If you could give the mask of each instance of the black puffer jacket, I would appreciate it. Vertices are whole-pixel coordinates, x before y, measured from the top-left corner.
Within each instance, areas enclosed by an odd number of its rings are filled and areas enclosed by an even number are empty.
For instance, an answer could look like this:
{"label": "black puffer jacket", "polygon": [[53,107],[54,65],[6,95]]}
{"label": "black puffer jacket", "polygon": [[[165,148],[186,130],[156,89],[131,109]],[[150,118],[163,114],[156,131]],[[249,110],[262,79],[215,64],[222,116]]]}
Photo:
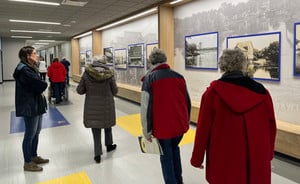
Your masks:
{"label": "black puffer jacket", "polygon": [[40,115],[46,112],[47,104],[44,97],[42,93],[47,89],[47,83],[41,79],[37,71],[32,67],[28,64],[24,62],[20,62],[17,66],[14,72],[13,76],[16,82],[15,91],[15,100],[16,116],[31,117],[35,116]]}

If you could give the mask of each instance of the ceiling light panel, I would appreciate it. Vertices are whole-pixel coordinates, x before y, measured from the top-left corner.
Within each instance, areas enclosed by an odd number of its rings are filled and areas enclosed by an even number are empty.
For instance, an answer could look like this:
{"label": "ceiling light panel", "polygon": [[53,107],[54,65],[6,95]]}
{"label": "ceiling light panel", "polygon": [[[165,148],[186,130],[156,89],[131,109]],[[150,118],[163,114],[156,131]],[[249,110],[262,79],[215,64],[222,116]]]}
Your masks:
{"label": "ceiling light panel", "polygon": [[10,0],[8,1],[17,2],[25,3],[40,4],[45,5],[56,6],[60,6],[60,4],[58,3],[49,2],[43,1],[27,0]]}
{"label": "ceiling light panel", "polygon": [[61,25],[62,24],[57,22],[53,22],[39,21],[35,21],[27,20],[23,20],[9,19],[10,22],[24,23],[28,23],[41,24],[57,25]]}

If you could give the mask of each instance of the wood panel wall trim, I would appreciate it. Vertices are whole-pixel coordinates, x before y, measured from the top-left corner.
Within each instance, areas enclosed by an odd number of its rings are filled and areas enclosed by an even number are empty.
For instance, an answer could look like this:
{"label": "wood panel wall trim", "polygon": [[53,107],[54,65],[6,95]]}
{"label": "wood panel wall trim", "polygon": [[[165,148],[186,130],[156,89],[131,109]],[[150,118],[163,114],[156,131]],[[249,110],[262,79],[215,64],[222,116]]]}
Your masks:
{"label": "wood panel wall trim", "polygon": [[103,54],[102,47],[102,32],[100,31],[93,31],[92,36],[92,44],[93,56],[97,55],[101,55]]}
{"label": "wood panel wall trim", "polygon": [[158,10],[158,26],[159,44],[159,48],[163,50],[166,54],[167,58],[167,62],[170,66],[172,69],[174,66],[174,23],[173,8],[171,7],[163,6],[159,6]]}
{"label": "wood panel wall trim", "polygon": [[80,53],[79,43],[78,39],[72,39],[71,42],[72,58],[72,66],[71,64],[72,68],[72,76],[75,75],[80,75],[80,70],[79,57],[80,59],[79,51]]}

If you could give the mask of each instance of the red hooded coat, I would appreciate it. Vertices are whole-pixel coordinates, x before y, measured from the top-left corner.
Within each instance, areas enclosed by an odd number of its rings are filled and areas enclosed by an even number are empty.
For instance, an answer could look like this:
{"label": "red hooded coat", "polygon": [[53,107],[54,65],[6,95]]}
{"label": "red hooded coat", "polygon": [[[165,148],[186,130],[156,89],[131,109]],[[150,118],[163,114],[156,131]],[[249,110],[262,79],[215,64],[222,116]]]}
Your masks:
{"label": "red hooded coat", "polygon": [[[271,161],[273,157],[276,131],[276,124],[271,96],[267,90],[258,83],[248,77],[246,86],[218,80],[212,82],[202,97],[193,152],[191,160],[191,164],[196,167],[200,167],[203,162],[204,156],[206,153],[206,179],[211,184],[271,184]],[[263,93],[258,93],[255,89],[259,86]]]}

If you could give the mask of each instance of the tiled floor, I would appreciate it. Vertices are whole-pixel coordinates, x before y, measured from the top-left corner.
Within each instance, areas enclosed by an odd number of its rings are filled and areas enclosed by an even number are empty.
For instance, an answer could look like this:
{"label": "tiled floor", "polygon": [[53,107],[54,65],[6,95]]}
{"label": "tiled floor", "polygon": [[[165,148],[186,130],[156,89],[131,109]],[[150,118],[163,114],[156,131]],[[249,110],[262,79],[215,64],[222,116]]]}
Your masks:
{"label": "tiled floor", "polygon": [[[91,130],[84,128],[82,123],[83,97],[74,93],[74,84],[70,86],[69,95],[69,102],[56,106],[70,124],[68,125],[43,129],[40,135],[39,154],[50,159],[50,163],[43,166],[44,171],[39,173],[23,172],[23,160],[21,146],[23,137],[23,133],[14,133],[10,134],[10,115],[14,108],[14,82],[4,82],[0,87],[0,115],[1,119],[0,138],[0,184],[33,184],[49,181],[53,184],[52,179],[59,178],[78,173],[84,173],[93,184],[163,184],[159,160],[158,155],[152,155],[142,154],[139,149],[136,137],[131,134],[119,126],[113,128],[114,141],[118,145],[117,150],[112,153],[108,153],[104,152],[101,164],[96,164],[93,159],[93,146]],[[280,158],[275,158],[272,163],[272,184],[293,184],[300,183],[300,170],[299,163],[292,163],[288,160],[284,160]],[[183,170],[183,175],[185,184],[191,184],[206,183],[204,170],[200,170],[192,167],[189,163],[193,144],[189,143],[181,146],[181,151]],[[116,97],[116,112],[118,117],[135,114],[139,113],[139,105]],[[76,181],[80,184],[80,176]],[[190,129],[194,129],[193,124]]]}

